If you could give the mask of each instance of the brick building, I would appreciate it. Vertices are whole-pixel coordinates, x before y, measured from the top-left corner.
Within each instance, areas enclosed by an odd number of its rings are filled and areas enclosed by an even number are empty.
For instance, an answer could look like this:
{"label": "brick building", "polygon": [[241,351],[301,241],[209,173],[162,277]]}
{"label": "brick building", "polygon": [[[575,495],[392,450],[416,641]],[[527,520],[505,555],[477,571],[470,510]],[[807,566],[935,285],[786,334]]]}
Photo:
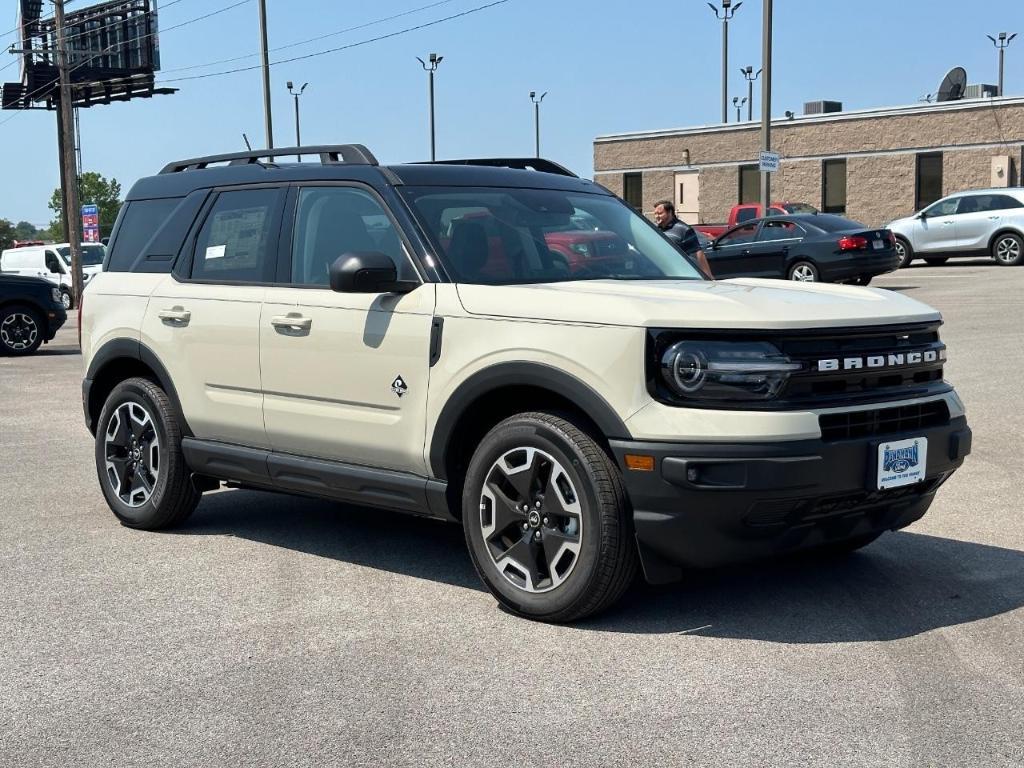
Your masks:
{"label": "brick building", "polygon": [[[1024,160],[1024,98],[1003,97],[799,116],[772,122],[772,146],[782,157],[780,171],[773,176],[772,199],[809,203],[822,210],[842,214],[873,227],[912,212],[945,195],[967,189],[1018,185]],[[681,218],[690,223],[724,222],[734,203],[757,201],[759,194],[758,152],[760,148],[760,123],[732,124],[598,136],[594,143],[594,179],[649,215],[657,199],[674,199]]]}

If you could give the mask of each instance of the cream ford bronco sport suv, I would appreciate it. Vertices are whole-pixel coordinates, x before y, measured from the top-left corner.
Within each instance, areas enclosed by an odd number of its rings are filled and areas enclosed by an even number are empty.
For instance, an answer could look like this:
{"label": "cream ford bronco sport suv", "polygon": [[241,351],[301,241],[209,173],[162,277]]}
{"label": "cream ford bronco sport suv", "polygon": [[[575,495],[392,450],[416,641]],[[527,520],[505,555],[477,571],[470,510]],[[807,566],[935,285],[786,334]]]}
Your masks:
{"label": "cream ford bronco sport suv", "polygon": [[[277,490],[403,511],[461,523],[475,568],[498,600],[520,616],[567,622],[601,610],[619,598],[639,569],[652,582],[672,581],[689,569],[802,550],[851,551],[919,519],[972,446],[963,406],[944,376],[938,312],[900,294],[864,288],[745,279],[711,282],[651,224],[606,190],[548,161],[506,159],[381,166],[361,144],[223,155],[177,162],[134,185],[116,223],[105,271],[93,278],[81,314],[85,419],[94,436],[98,481],[113,513],[127,526],[152,530],[182,524],[205,492],[220,485]],[[577,259],[548,248],[549,237],[582,228],[605,235],[582,239]],[[319,162],[279,163],[299,153]]]}

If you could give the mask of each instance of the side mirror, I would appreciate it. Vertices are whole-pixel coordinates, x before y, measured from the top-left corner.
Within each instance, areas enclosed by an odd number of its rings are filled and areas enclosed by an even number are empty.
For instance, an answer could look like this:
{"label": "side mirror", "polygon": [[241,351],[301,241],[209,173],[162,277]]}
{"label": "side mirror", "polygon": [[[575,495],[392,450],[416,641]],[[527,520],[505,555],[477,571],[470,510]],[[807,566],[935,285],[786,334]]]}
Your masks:
{"label": "side mirror", "polygon": [[926,219],[928,217],[926,211],[922,211],[917,214],[915,218],[922,220]]}
{"label": "side mirror", "polygon": [[408,293],[420,285],[417,281],[398,281],[396,266],[391,258],[381,252],[373,251],[347,252],[336,259],[329,269],[330,286],[333,291],[357,293]]}

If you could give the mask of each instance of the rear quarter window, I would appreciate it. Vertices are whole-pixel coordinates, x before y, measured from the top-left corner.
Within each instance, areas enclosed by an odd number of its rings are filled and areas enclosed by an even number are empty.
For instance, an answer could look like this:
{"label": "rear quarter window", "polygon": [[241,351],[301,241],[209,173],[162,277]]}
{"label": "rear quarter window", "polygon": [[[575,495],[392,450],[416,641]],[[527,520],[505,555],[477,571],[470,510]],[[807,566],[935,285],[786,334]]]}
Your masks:
{"label": "rear quarter window", "polygon": [[[106,271],[119,272],[131,271],[142,256],[146,247],[166,222],[181,202],[182,198],[167,198],[161,199],[129,201],[121,214],[121,220],[115,236],[112,241]],[[143,271],[171,271],[171,261],[165,261],[166,269],[147,269]]]}

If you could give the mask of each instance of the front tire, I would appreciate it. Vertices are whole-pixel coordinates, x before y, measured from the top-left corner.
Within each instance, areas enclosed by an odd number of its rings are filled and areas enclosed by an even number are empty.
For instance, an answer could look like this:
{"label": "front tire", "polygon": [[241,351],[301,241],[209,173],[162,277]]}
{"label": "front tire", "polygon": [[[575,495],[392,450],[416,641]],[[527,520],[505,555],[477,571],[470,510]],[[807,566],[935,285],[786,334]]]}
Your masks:
{"label": "front tire", "polygon": [[817,267],[811,262],[807,261],[798,261],[791,266],[788,272],[788,279],[792,281],[805,282],[820,282],[820,274]]}
{"label": "front tire", "polygon": [[72,299],[70,291],[66,289],[61,289],[61,303],[63,307],[66,311],[72,309]]}
{"label": "front tire", "polygon": [[0,352],[13,356],[22,356],[31,354],[37,351],[43,340],[43,321],[39,312],[30,306],[20,305],[14,305],[0,309]]}
{"label": "front tire", "polygon": [[192,514],[202,495],[195,487],[181,451],[181,428],[167,394],[149,379],[133,378],[120,383],[107,398],[98,421],[95,444],[95,458],[99,482],[108,505],[123,525],[135,529],[158,530],[178,525]]}
{"label": "front tire", "polygon": [[898,268],[904,268],[909,266],[914,259],[914,252],[908,240],[898,236],[895,239],[895,251],[900,260]]}
{"label": "front tire", "polygon": [[1008,233],[999,236],[993,244],[992,253],[994,259],[1000,266],[1017,266],[1024,262],[1024,240],[1018,235]]}
{"label": "front tire", "polygon": [[499,603],[521,617],[550,622],[570,622],[600,612],[616,601],[635,578],[638,561],[628,501],[619,469],[595,441],[566,418],[539,412],[516,415],[498,424],[482,439],[469,464],[463,494],[463,522],[468,549],[478,574]]}

